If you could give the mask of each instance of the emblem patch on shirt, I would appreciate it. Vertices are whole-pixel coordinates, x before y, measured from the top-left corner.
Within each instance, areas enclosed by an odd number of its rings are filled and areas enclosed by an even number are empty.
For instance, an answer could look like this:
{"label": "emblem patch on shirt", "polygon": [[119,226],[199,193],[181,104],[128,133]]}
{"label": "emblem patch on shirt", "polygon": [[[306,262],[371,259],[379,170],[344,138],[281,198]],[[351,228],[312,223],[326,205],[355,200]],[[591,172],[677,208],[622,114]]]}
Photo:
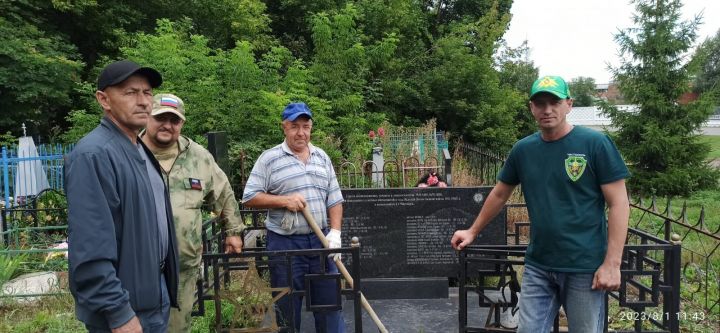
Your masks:
{"label": "emblem patch on shirt", "polygon": [[584,154],[569,154],[565,162],[565,169],[567,174],[572,181],[576,181],[580,179],[583,174],[585,170],[587,165],[587,161]]}
{"label": "emblem patch on shirt", "polygon": [[191,189],[198,190],[202,190],[202,185],[200,179],[190,178],[189,177],[190,187]]}

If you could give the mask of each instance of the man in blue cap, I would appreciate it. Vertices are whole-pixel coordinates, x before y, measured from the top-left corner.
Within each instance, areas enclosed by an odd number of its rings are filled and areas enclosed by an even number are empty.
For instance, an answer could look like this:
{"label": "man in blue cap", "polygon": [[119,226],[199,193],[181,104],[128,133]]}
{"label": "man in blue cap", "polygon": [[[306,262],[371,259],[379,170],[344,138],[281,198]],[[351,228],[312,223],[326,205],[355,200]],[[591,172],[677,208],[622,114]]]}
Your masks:
{"label": "man in blue cap", "polygon": [[561,304],[567,315],[569,332],[598,333],[603,331],[606,320],[605,309],[606,292],[617,290],[621,284],[620,271],[623,249],[628,227],[629,202],[624,181],[630,174],[617,149],[609,137],[601,132],[568,123],[566,117],[571,110],[573,101],[566,82],[558,76],[545,76],[536,80],[531,88],[530,108],[540,131],[516,142],[498,176],[498,182],[489,195],[473,225],[469,229],[456,231],[451,240],[452,248],[462,249],[473,241],[481,231],[503,207],[517,185],[521,184],[531,222],[530,241],[526,252],[519,308],[518,333],[549,332]]}
{"label": "man in blue cap", "polygon": [[[305,220],[302,210],[307,206],[333,249],[340,247],[343,197],[329,156],[321,149],[310,143],[314,115],[305,103],[291,103],[283,110],[281,126],[285,136],[284,142],[263,152],[256,162],[244,190],[242,201],[246,207],[268,209],[267,226],[267,250],[276,251],[324,248]],[[332,260],[327,259],[323,266],[318,256],[294,256],[292,260],[292,284],[294,289],[310,291],[313,305],[333,305],[338,298],[336,283],[332,280],[312,282],[312,286],[305,286],[305,275],[321,273],[324,265],[329,273],[337,273],[337,268]],[[291,325],[290,318],[294,318],[295,331],[300,331],[300,311],[302,307],[302,297],[292,296],[293,308],[289,296],[284,296],[277,302],[279,319],[282,325]],[[346,331],[340,310],[314,313],[316,331],[332,333]],[[271,287],[288,287],[287,266],[282,258],[270,263]]]}

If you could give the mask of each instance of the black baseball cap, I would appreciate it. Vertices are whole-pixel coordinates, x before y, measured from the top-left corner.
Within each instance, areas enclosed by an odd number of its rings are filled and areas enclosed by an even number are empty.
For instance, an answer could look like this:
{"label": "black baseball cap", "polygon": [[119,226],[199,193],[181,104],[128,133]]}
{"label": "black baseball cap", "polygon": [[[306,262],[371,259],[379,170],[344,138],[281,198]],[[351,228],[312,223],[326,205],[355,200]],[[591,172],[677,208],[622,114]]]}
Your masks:
{"label": "black baseball cap", "polygon": [[163,81],[160,73],[154,69],[147,67],[140,67],[137,63],[127,60],[120,60],[112,63],[106,66],[99,75],[97,85],[97,90],[104,91],[107,87],[119,84],[134,74],[139,74],[145,76],[153,89],[161,85]]}

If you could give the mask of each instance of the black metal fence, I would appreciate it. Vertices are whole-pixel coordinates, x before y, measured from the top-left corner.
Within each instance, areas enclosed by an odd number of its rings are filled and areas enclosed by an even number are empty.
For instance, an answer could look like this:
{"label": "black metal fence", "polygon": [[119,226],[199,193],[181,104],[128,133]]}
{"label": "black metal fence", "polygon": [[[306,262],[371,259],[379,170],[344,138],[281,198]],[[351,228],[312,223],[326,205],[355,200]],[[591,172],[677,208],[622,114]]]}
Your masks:
{"label": "black metal fence", "polygon": [[[323,264],[320,273],[305,276],[311,280],[335,280],[342,295],[348,296],[353,299],[354,328],[355,332],[362,332],[360,281],[360,246],[335,249],[323,249],[280,251],[265,251],[264,233],[258,231],[264,230],[262,223],[264,211],[242,210],[243,217],[254,224],[246,230],[254,246],[244,248],[241,254],[224,254],[224,233],[217,219],[210,219],[203,224],[203,279],[198,281],[197,309],[192,315],[201,316],[208,310],[204,305],[204,301],[212,301],[215,321],[212,328],[217,332],[296,332],[292,324],[294,320],[294,305],[291,301],[291,317],[281,321],[276,317],[274,304],[283,297],[305,297],[305,311],[329,311],[343,308],[342,300],[339,296],[336,304],[312,305],[312,293],[308,290],[295,289],[291,286],[282,288],[270,288],[267,281],[267,272],[271,264],[284,262],[290,277],[293,258],[299,256],[318,256],[323,259],[332,253],[340,253],[351,258],[350,273],[353,277],[352,287],[343,286],[340,274],[328,272]],[[226,306],[232,306],[232,318],[227,319],[227,314]],[[248,321],[248,317],[254,317],[255,321]]]}
{"label": "black metal fence", "polygon": [[453,178],[456,184],[465,186],[494,185],[498,174],[502,167],[506,158],[505,155],[494,152],[472,145],[465,143],[457,143],[454,150],[452,167],[453,173]]}
{"label": "black metal fence", "polygon": [[43,248],[50,247],[53,243],[67,239],[67,206],[64,193],[53,189],[46,189],[34,196],[27,197],[22,204],[2,208],[1,224],[2,244],[5,248],[18,250],[24,247]]}
{"label": "black metal fence", "polygon": [[[671,240],[673,234],[678,234],[682,243],[683,252],[682,261],[682,282],[686,285],[693,285],[684,294],[686,300],[701,304],[709,314],[720,318],[720,224],[716,230],[710,230],[706,223],[706,212],[705,207],[700,208],[699,212],[691,212],[685,202],[676,217],[674,213],[671,200],[667,199],[664,204],[665,208],[661,211],[659,202],[654,198],[648,200],[638,197],[631,205],[631,210],[635,213],[631,220],[631,226],[637,229],[641,229],[648,233],[665,240]],[[696,218],[691,217],[691,213],[696,213]]]}
{"label": "black metal fence", "polygon": [[[680,332],[679,323],[687,314],[680,311],[681,253],[681,238],[678,234],[671,236],[672,240],[664,240],[643,231],[630,228],[628,234],[627,244],[624,249],[621,270],[621,286],[619,291],[608,293],[607,302],[615,301],[620,309],[619,314],[608,313],[608,319],[617,322],[625,321],[622,326],[633,326],[628,330],[616,329],[612,332]],[[459,280],[459,332],[510,332],[515,331],[500,327],[500,311],[517,307],[518,301],[516,293],[522,293],[518,279],[518,268],[524,266],[524,257],[527,246],[523,240],[529,226],[529,222],[515,222],[515,228],[508,228],[508,239],[515,243],[511,245],[499,245],[471,246],[459,252],[460,275]],[[484,327],[468,326],[468,304],[468,293],[478,293],[480,302],[478,306],[491,308]],[[488,292],[505,295],[500,302],[497,297],[485,297]],[[554,332],[559,332],[559,318],[555,319]],[[607,321],[605,330],[608,331]]]}
{"label": "black metal fence", "polygon": [[5,257],[3,261],[17,263],[6,267],[2,267],[4,275],[9,278],[29,273],[44,272],[54,272],[42,274],[42,283],[37,286],[21,282],[13,284],[9,283],[0,290],[0,303],[3,298],[29,298],[42,296],[63,294],[67,293],[65,280],[59,277],[65,275],[68,267],[67,260],[67,207],[64,194],[52,189],[46,189],[34,196],[27,196],[23,203],[0,209],[0,256]]}

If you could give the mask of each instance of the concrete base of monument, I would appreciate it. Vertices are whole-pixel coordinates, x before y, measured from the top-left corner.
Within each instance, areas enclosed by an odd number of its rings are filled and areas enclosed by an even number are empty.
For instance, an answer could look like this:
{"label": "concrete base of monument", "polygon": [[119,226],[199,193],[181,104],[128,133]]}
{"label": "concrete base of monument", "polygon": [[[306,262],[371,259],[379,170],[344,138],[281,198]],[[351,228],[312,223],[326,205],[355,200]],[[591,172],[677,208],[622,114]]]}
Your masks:
{"label": "concrete base of monument", "polygon": [[[381,299],[369,300],[370,304],[388,331],[394,333],[417,332],[458,332],[458,317],[459,301],[457,288],[450,288],[448,298],[416,299]],[[480,308],[477,294],[471,292],[468,297],[468,325],[474,327],[483,327],[489,312],[489,308]],[[348,333],[354,332],[354,309],[352,300],[346,300],[343,305],[343,313]],[[311,312],[303,312],[301,332],[314,332],[314,320]],[[362,309],[362,324],[363,332],[378,332],[377,328],[368,314]]]}

